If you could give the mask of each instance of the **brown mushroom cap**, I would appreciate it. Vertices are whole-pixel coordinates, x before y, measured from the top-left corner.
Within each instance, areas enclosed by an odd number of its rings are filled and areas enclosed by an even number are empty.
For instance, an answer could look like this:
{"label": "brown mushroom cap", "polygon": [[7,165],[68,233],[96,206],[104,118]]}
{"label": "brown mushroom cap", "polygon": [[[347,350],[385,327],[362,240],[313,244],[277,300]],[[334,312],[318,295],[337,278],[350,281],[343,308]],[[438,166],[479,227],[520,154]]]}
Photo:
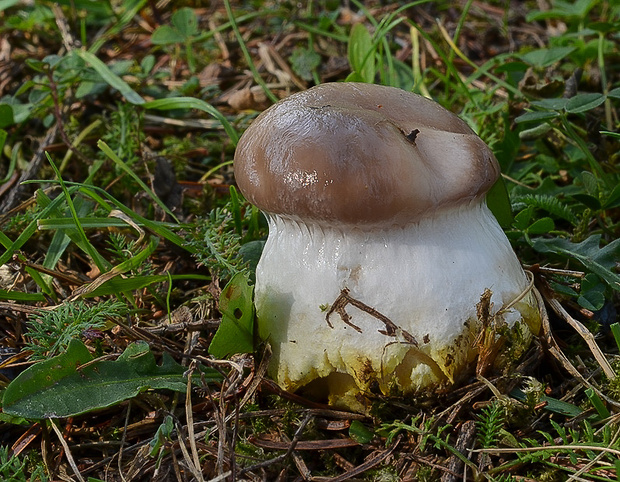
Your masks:
{"label": "brown mushroom cap", "polygon": [[259,115],[239,140],[234,160],[235,177],[239,187],[248,200],[266,212],[324,223],[336,223],[370,225],[411,224],[442,207],[455,206],[481,200],[499,176],[499,166],[490,149],[461,119],[438,104],[421,96],[395,88],[361,83],[330,83],[320,85],[282,100]]}

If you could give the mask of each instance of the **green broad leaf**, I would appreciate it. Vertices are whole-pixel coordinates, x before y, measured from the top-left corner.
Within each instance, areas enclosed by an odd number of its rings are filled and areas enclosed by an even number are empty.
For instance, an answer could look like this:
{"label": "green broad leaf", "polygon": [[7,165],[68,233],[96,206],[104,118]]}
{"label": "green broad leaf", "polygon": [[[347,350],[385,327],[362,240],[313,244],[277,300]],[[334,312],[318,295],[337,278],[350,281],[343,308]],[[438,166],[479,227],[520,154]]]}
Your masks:
{"label": "green broad leaf", "polygon": [[85,97],[89,95],[97,95],[103,93],[107,89],[108,85],[102,82],[84,81],[79,84],[79,85],[75,93],[76,97],[80,99]]}
{"label": "green broad leaf", "polygon": [[[540,396],[540,402],[546,402],[544,409],[556,413],[572,418],[580,415],[584,412],[577,406],[545,395]],[[509,394],[516,399],[523,402],[527,401],[527,396],[521,389],[515,388]]]}
{"label": "green broad leaf", "polygon": [[620,87],[617,87],[608,92],[607,96],[613,98],[620,99]]}
{"label": "green broad leaf", "polygon": [[602,419],[610,418],[611,414],[597,393],[591,388],[587,388],[584,392],[589,399],[592,405],[596,410]]}
{"label": "green broad leaf", "polygon": [[[14,122],[13,108],[7,104],[0,104],[0,128],[3,128],[12,125]],[[3,137],[6,138],[6,131]]]}
{"label": "green broad leaf", "polygon": [[0,0],[0,12],[5,10],[19,3],[19,0]]}
{"label": "green broad leaf", "polygon": [[569,99],[565,106],[566,113],[580,113],[585,112],[599,106],[600,105],[605,102],[605,95],[598,93],[582,93],[584,94],[579,94]]}
{"label": "green broad leaf", "polygon": [[580,294],[577,300],[581,306],[591,311],[597,311],[601,309],[605,302],[605,292],[606,288],[604,283],[602,283],[599,277],[592,273],[590,273],[585,276],[581,282],[581,287]]}
{"label": "green broad leaf", "polygon": [[588,207],[595,210],[599,210],[601,208],[601,204],[598,198],[588,194],[576,194],[570,197],[576,200]]}
{"label": "green broad leaf", "polygon": [[553,220],[548,217],[543,217],[533,222],[526,230],[528,234],[533,235],[542,234],[546,234],[555,229],[555,225]]}
{"label": "green broad leaf", "polygon": [[[113,361],[106,360],[94,361],[87,347],[81,341],[73,339],[64,353],[29,367],[10,383],[5,392],[2,402],[3,412],[10,415],[31,419],[64,418],[112,406],[147,390],[164,389],[185,393],[187,386],[186,367],[181,366],[164,352],[161,366],[157,364],[154,356],[145,342],[138,342],[129,346],[117,360]],[[219,378],[217,372],[211,370],[205,373],[214,379]]]}
{"label": "green broad leaf", "polygon": [[222,291],[219,302],[219,309],[222,315],[222,321],[209,347],[209,353],[217,358],[225,358],[234,354],[243,353],[252,353],[254,346],[254,320],[253,287],[248,282],[248,275],[244,273],[237,273],[229,282]]}
{"label": "green broad leaf", "polygon": [[548,98],[550,99],[545,99],[538,101],[532,101],[531,105],[545,109],[559,111],[565,108],[566,104],[570,101],[566,98]]}
{"label": "green broad leaf", "polygon": [[537,68],[542,68],[550,66],[563,59],[577,49],[574,47],[556,47],[554,48],[543,48],[531,51],[521,56],[521,60]]}
{"label": "green broad leaf", "polygon": [[162,448],[164,448],[165,443],[171,439],[174,428],[174,422],[172,416],[167,415],[162,423],[158,428],[157,432],[149,444],[150,449],[149,456],[155,457]]}
{"label": "green broad leaf", "polygon": [[513,218],[510,200],[506,186],[502,177],[500,177],[491,188],[487,194],[486,199],[487,205],[501,226],[504,228],[511,226]]}
{"label": "green broad leaf", "polygon": [[[0,129],[0,153],[2,153],[4,148],[5,142],[7,137],[7,133],[4,129]],[[5,182],[11,177],[8,177],[4,180],[0,180],[0,183]],[[0,105],[0,123],[1,121],[1,115],[2,117],[1,111],[2,105]]]}
{"label": "green broad leaf", "polygon": [[172,16],[171,21],[174,27],[184,38],[186,40],[195,35],[198,34],[198,19],[193,9],[185,7],[176,11]]}
{"label": "green broad leaf", "polygon": [[598,197],[599,191],[598,180],[593,174],[588,171],[583,171],[580,176],[580,178],[588,194]]}
{"label": "green broad leaf", "polygon": [[373,47],[372,36],[365,26],[360,23],[356,23],[353,27],[350,34],[348,46],[348,59],[351,66],[351,70],[359,76],[359,80],[368,83],[373,83],[375,76],[375,50]]}
{"label": "green broad leaf", "polygon": [[588,310],[592,311],[596,311],[600,310],[603,306],[605,302],[605,297],[603,292],[599,291],[591,290],[579,295],[577,301],[579,305]]}
{"label": "green broad leaf", "polygon": [[374,437],[374,432],[365,426],[364,424],[357,420],[353,420],[349,428],[349,434],[350,438],[357,442],[361,444],[366,444],[370,442]]}
{"label": "green broad leaf", "polygon": [[517,229],[525,231],[529,225],[534,212],[534,206],[529,206],[524,209],[514,216],[514,225]]}
{"label": "green broad leaf", "polygon": [[290,58],[291,66],[296,74],[305,80],[310,81],[313,77],[313,71],[319,67],[321,62],[321,56],[315,51],[313,49],[296,47],[293,51]]}
{"label": "green broad leaf", "polygon": [[526,16],[528,22],[537,20],[548,19],[578,20],[585,17],[591,8],[596,4],[596,0],[577,0],[575,1],[557,1],[553,2],[553,8],[542,10],[534,10]]}
{"label": "green broad leaf", "polygon": [[128,85],[122,78],[117,75],[103,62],[92,53],[84,50],[76,50],[73,51],[94,69],[108,85],[117,90],[129,102],[137,105],[144,104],[145,100]]}
{"label": "green broad leaf", "polygon": [[23,425],[27,426],[32,424],[30,421],[22,417],[17,417],[4,413],[0,412],[0,423],[4,423],[16,425]]}
{"label": "green broad leaf", "polygon": [[181,43],[185,40],[182,34],[175,29],[168,25],[162,25],[155,29],[155,30],[151,36],[151,42],[155,45],[171,45]]}
{"label": "green broad leaf", "polygon": [[256,267],[259,261],[265,246],[265,240],[254,240],[249,242],[242,245],[239,250],[239,255],[243,258],[244,262],[247,262],[250,270],[253,274],[256,270]]}
{"label": "green broad leaf", "polygon": [[575,298],[579,296],[577,292],[573,289],[571,287],[552,281],[551,280],[550,284],[554,292],[571,297],[575,297]]}
{"label": "green broad leaf", "polygon": [[580,243],[573,243],[563,238],[544,239],[540,238],[533,240],[532,246],[538,251],[542,253],[554,253],[564,257],[575,259],[615,290],[620,291],[620,276],[613,271],[620,256],[620,239],[616,239],[603,248],[600,248],[601,235],[597,234],[591,236]]}
{"label": "green broad leaf", "polygon": [[603,204],[603,209],[610,209],[615,208],[620,206],[620,183],[614,187],[605,200]]}
{"label": "green broad leaf", "polygon": [[555,118],[559,116],[559,112],[547,111],[534,111],[530,112],[527,112],[515,118],[515,123],[520,123],[549,120]]}
{"label": "green broad leaf", "polygon": [[198,28],[198,19],[193,9],[187,7],[183,7],[175,12],[172,16],[171,20],[172,26],[164,25],[157,28],[153,33],[151,37],[151,42],[156,45],[169,45],[182,43],[186,42],[199,33]]}

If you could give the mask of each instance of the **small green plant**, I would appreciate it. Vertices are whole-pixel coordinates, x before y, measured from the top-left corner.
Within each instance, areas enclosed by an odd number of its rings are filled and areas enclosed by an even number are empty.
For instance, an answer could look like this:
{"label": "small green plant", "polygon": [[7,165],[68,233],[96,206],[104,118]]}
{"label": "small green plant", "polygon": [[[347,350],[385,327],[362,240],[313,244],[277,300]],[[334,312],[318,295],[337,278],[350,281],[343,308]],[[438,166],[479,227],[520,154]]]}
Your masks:
{"label": "small green plant", "polygon": [[248,269],[253,272],[262,251],[263,241],[256,239],[266,231],[261,227],[260,214],[258,209],[242,201],[234,188],[231,188],[231,198],[223,207],[217,207],[211,211],[208,217],[199,219],[195,224],[196,230],[188,240],[198,261],[221,278],[229,279],[237,273],[242,272]]}
{"label": "small green plant", "polygon": [[483,448],[490,448],[496,446],[500,438],[502,429],[504,429],[506,420],[505,405],[496,400],[495,400],[481,410],[477,423],[478,441]]}
{"label": "small green plant", "polygon": [[26,482],[30,481],[45,482],[49,480],[42,466],[30,467],[31,461],[28,456],[21,458],[10,454],[9,447],[0,446],[0,479],[7,482]]}
{"label": "small green plant", "polygon": [[39,360],[59,354],[66,348],[72,339],[85,339],[98,336],[97,332],[105,328],[108,318],[115,318],[122,317],[126,312],[126,305],[120,302],[109,300],[94,304],[88,304],[82,301],[65,302],[56,308],[31,317],[28,335],[29,341],[23,349],[33,351],[31,360]]}
{"label": "small green plant", "polygon": [[151,37],[151,42],[156,45],[175,45],[177,48],[176,56],[180,57],[179,47],[183,45],[186,58],[191,72],[196,72],[196,61],[192,47],[194,41],[199,32],[198,27],[198,19],[193,9],[185,7],[173,12],[171,19],[171,25],[163,25],[158,27],[153,33]]}

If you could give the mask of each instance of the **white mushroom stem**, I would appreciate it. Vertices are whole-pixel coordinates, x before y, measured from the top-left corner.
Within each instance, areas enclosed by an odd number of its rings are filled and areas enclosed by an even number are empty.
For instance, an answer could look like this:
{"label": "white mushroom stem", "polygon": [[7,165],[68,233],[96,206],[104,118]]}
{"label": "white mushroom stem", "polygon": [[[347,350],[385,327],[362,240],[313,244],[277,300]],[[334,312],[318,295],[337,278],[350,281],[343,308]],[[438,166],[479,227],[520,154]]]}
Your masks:
{"label": "white mushroom stem", "polygon": [[[384,393],[393,386],[408,391],[446,381],[453,382],[475,355],[475,339],[480,329],[475,307],[486,288],[492,291],[493,314],[527,290],[528,281],[505,235],[485,204],[477,201],[460,207],[444,208],[411,225],[375,228],[307,223],[278,215],[269,215],[269,237],[257,268],[256,301],[260,338],[270,342],[274,353],[273,376],[284,389],[294,390],[316,379],[327,378],[331,398],[354,397],[355,392],[365,391],[375,379]],[[351,305],[345,309],[361,333],[345,323],[337,312],[329,315],[333,329],[328,326],[325,310],[337,299],[343,289],[348,289],[351,297],[378,311],[402,330],[396,337],[379,333],[386,327],[377,317]],[[536,303],[529,295],[501,315],[509,327],[523,319],[537,325]],[[411,334],[418,346],[406,339]]]}

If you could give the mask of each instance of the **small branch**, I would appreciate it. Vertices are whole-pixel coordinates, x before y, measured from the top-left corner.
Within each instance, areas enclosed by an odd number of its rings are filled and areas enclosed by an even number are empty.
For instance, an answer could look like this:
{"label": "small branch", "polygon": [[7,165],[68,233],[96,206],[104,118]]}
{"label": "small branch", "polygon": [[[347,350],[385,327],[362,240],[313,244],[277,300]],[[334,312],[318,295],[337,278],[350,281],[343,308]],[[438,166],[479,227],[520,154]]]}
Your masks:
{"label": "small branch", "polygon": [[415,338],[410,333],[394,324],[390,319],[375,309],[358,300],[352,298],[349,294],[349,290],[346,288],[341,290],[340,294],[336,299],[326,314],[326,322],[331,329],[333,326],[329,318],[335,311],[339,314],[343,322],[350,326],[358,332],[362,333],[361,328],[351,322],[351,318],[346,312],[345,308],[349,304],[369,314],[383,323],[385,326],[385,330],[378,330],[379,333],[391,337],[395,337],[400,333],[406,341],[416,347],[420,347]]}
{"label": "small branch", "polygon": [[593,334],[580,322],[569,314],[557,299],[551,297],[547,299],[547,301],[554,311],[563,319],[575,329],[588,345],[592,353],[606,375],[610,379],[614,379],[617,375],[607,360],[596,342]]}
{"label": "small branch", "polygon": [[86,482],[81,475],[76,463],[71,454],[70,449],[67,443],[59,429],[55,423],[52,419],[48,419],[55,433],[56,433],[63,448],[68,461],[77,478],[81,482]]}
{"label": "small branch", "polygon": [[286,453],[272,459],[267,460],[254,465],[249,467],[244,468],[240,471],[238,475],[239,477],[246,473],[262,468],[278,463],[288,458],[292,453],[300,439],[306,426],[313,417],[312,413],[308,413],[298,428],[293,437]]}
{"label": "small branch", "polygon": [[[555,339],[551,330],[549,318],[546,310],[541,310],[542,316],[542,336],[546,343],[546,348],[551,355],[564,367],[564,369],[585,386],[590,388],[608,403],[618,409],[620,409],[620,404],[600,391],[597,387],[593,386],[573,365],[559,347]],[[544,302],[542,295],[535,288],[533,291],[540,306],[543,306]],[[548,302],[553,299],[547,292],[543,285],[541,288],[545,294],[545,298]]]}

